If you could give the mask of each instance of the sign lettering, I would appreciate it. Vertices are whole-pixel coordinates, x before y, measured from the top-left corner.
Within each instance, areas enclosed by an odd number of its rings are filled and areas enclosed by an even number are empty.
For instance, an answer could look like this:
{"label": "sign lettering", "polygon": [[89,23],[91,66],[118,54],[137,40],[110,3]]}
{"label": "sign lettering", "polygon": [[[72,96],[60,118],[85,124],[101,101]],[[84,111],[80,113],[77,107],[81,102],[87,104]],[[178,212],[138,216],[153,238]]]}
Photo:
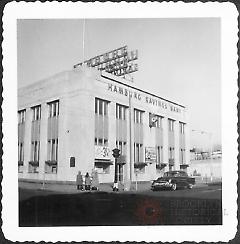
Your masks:
{"label": "sign lettering", "polygon": [[[125,47],[122,47],[95,57],[85,61],[83,62],[89,67],[95,67],[99,70],[104,70],[109,73],[113,74],[117,76],[123,76],[130,73],[136,72],[138,70],[138,66],[135,62],[134,64],[133,61],[138,59],[138,52],[139,51],[135,50],[128,52],[127,47],[128,46],[123,46]],[[83,63],[80,63],[73,66],[76,68],[83,65]]]}
{"label": "sign lettering", "polygon": [[143,94],[135,91],[128,90],[127,88],[123,88],[119,86],[108,83],[108,90],[128,97],[133,98],[140,101],[142,100],[151,105],[159,107],[163,109],[168,109],[172,112],[181,113],[181,109],[178,107],[165,101],[161,100],[161,99],[146,95],[147,96],[143,97]]}

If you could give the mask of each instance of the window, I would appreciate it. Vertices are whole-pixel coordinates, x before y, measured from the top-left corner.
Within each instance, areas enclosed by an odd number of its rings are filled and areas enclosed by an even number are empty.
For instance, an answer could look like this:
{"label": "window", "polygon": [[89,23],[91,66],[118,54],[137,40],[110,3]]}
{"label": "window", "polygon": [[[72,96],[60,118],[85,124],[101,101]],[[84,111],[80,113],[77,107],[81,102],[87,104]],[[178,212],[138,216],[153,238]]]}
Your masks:
{"label": "window", "polygon": [[108,103],[110,102],[97,98],[95,98],[95,145],[104,146],[108,146]]}
{"label": "window", "polygon": [[23,162],[24,160],[24,150],[23,146],[24,146],[23,142],[18,142],[18,161]]}
{"label": "window", "polygon": [[159,165],[163,163],[163,146],[157,146],[157,165]]}
{"label": "window", "polygon": [[75,157],[70,157],[70,167],[75,167]]}
{"label": "window", "polygon": [[49,109],[49,117],[52,118],[50,117],[55,117],[59,116],[59,101],[57,101],[59,100],[48,103]]}
{"label": "window", "polygon": [[143,112],[139,110],[135,109],[134,110],[134,123],[138,124],[142,124],[142,122]]}
{"label": "window", "polygon": [[181,122],[179,122],[180,134],[185,134],[185,124]]}
{"label": "window", "polygon": [[38,173],[39,161],[40,144],[40,141],[32,141],[31,146],[31,161],[29,163],[29,173]]}
{"label": "window", "polygon": [[95,98],[95,114],[107,116],[108,114],[108,103],[110,102],[101,99]]}
{"label": "window", "polygon": [[134,162],[137,163],[143,162],[143,144],[138,143],[134,143]]}
{"label": "window", "polygon": [[126,120],[126,115],[127,107],[126,107],[122,105],[117,104],[116,107],[116,119],[122,120]]}
{"label": "window", "polygon": [[180,164],[184,164],[185,162],[185,149],[181,148],[180,151]]}
{"label": "window", "polygon": [[126,155],[126,145],[127,143],[123,141],[116,141],[116,147],[120,150],[120,154],[122,155]]}
{"label": "window", "polygon": [[52,139],[48,140],[48,160],[51,161],[58,161],[58,139]]}
{"label": "window", "polygon": [[38,106],[32,107],[32,111],[33,117],[32,121],[37,121],[41,119],[41,107],[39,104]]}
{"label": "window", "polygon": [[38,172],[39,162],[40,143],[40,128],[41,110],[41,106],[39,105],[31,108],[32,114],[32,122],[31,141],[31,156],[29,164],[29,173],[36,173]]}
{"label": "window", "polygon": [[162,121],[163,117],[156,115],[157,116],[156,125],[157,128],[161,128],[162,130]]}
{"label": "window", "polygon": [[47,147],[47,160],[45,163],[45,172],[48,173],[57,173],[58,155],[58,130],[59,104],[59,100],[48,103],[49,112],[48,125]]}
{"label": "window", "polygon": [[25,122],[26,116],[26,110],[25,109],[23,110],[18,111],[18,124],[23,124]]}
{"label": "window", "polygon": [[169,147],[169,159],[170,159],[174,160],[174,147]]}
{"label": "window", "polygon": [[168,119],[168,125],[169,131],[174,131],[174,120]]}
{"label": "window", "polygon": [[[143,172],[145,171],[145,167],[143,158],[144,154],[143,149],[143,113],[145,112],[135,109],[134,110],[134,167],[135,167],[137,171],[136,172],[140,171]],[[140,166],[141,164],[141,168]],[[138,168],[140,169],[137,169]]]}
{"label": "window", "polygon": [[122,182],[123,180],[123,166],[126,162],[126,149],[127,151],[126,144],[128,143],[121,141],[116,141],[116,146],[120,151],[120,158],[119,156],[118,161],[119,163],[117,167],[118,167],[117,173],[118,171],[117,179]]}
{"label": "window", "polygon": [[40,145],[40,141],[32,141],[31,146],[31,161],[39,162],[39,157]]}
{"label": "window", "polygon": [[25,109],[23,110],[18,111],[18,171],[21,172],[22,172],[22,167],[24,163],[24,143],[25,129],[26,111]]}

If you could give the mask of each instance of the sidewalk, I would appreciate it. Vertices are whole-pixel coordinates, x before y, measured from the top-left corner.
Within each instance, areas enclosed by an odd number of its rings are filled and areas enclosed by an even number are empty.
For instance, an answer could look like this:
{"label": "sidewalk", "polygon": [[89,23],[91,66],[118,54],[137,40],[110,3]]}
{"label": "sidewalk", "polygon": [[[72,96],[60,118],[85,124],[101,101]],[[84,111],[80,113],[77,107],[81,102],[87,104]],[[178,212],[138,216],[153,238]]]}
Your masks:
{"label": "sidewalk", "polygon": [[[24,189],[43,190],[59,192],[70,193],[79,193],[83,191],[77,190],[76,184],[50,183],[45,183],[43,186],[43,183],[39,182],[31,182],[19,181],[19,187]],[[99,191],[110,192],[114,191],[113,190],[112,188],[113,184],[114,183],[103,183],[99,185]],[[139,182],[137,185],[137,190],[140,191],[145,191],[150,189],[151,183],[152,182]],[[131,191],[136,191],[136,185],[134,181],[131,185],[130,190]]]}
{"label": "sidewalk", "polygon": [[[43,183],[39,182],[29,182],[19,181],[19,187],[25,189],[40,190],[44,190],[65,193],[78,193],[83,192],[78,190],[75,184],[51,183],[45,183],[43,186]],[[145,191],[149,191],[151,188],[151,182],[138,182],[136,186],[136,182],[132,182],[129,192],[130,191],[136,192],[136,187],[138,192]],[[200,180],[196,180],[196,183],[194,187],[205,187],[209,185],[220,184],[222,183],[218,181],[209,182],[205,182]],[[101,183],[99,187],[99,191],[108,192],[113,192],[112,187],[113,183]]]}

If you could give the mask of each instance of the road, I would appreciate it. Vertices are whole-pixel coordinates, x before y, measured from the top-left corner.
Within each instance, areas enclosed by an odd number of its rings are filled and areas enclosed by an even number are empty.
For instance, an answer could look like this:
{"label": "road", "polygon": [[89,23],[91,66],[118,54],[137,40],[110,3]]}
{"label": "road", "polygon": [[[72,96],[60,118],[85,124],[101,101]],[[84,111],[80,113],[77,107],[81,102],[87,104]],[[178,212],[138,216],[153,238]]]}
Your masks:
{"label": "road", "polygon": [[41,190],[19,189],[19,226],[89,226],[93,225],[97,226],[102,225],[175,225],[213,225],[222,224],[221,186],[212,186],[210,187],[197,187],[190,190],[164,191],[154,192],[150,191],[138,192],[121,192],[117,193],[109,192],[92,192],[70,193],[65,194],[51,191]]}

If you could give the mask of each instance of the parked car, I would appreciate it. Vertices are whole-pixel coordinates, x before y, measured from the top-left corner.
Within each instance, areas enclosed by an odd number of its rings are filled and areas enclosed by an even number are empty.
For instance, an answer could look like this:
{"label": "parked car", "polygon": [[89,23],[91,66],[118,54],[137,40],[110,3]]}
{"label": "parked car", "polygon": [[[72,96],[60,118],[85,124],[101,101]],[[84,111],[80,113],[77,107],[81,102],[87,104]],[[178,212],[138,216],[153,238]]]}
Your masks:
{"label": "parked car", "polygon": [[190,189],[192,188],[195,183],[195,178],[189,177],[187,173],[184,171],[178,170],[176,171],[169,171],[164,173],[163,177],[159,177],[158,179],[153,181],[151,186],[151,190],[156,191],[156,190],[167,189],[176,190],[177,188],[181,188],[186,187]]}

